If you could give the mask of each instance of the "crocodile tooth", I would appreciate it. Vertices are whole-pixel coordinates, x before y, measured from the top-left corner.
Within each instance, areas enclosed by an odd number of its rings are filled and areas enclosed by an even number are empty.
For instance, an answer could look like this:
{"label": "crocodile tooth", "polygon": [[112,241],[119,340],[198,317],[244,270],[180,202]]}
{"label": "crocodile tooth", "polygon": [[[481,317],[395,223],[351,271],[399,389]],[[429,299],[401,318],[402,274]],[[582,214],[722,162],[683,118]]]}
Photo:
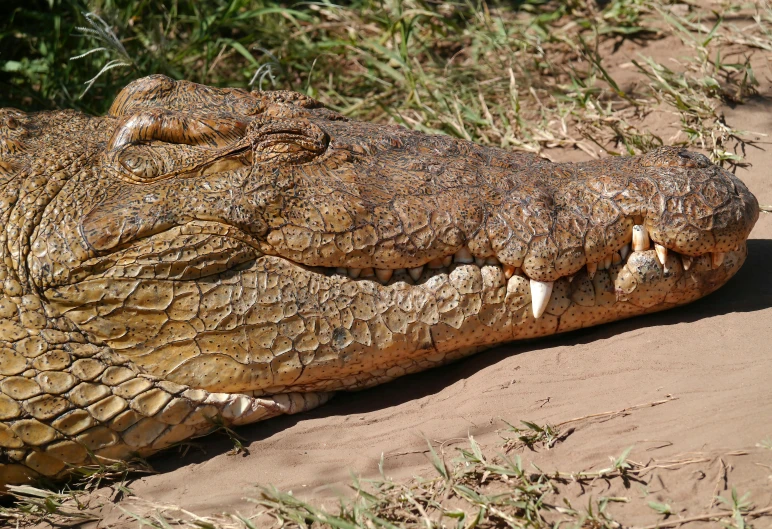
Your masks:
{"label": "crocodile tooth", "polygon": [[632,249],[635,251],[644,251],[650,249],[650,240],[648,232],[644,225],[633,225]]}
{"label": "crocodile tooth", "polygon": [[480,267],[484,266],[486,262],[486,258],[482,257],[475,257],[474,260],[476,266]]}
{"label": "crocodile tooth", "polygon": [[572,283],[575,277],[575,274],[571,274],[573,275],[567,276],[568,283]]}
{"label": "crocodile tooth", "polygon": [[339,267],[335,269],[336,274],[346,276],[348,275],[348,269],[343,267]]}
{"label": "crocodile tooth", "polygon": [[518,268],[511,265],[504,265],[503,270],[504,275],[506,279],[510,279],[515,274]]}
{"label": "crocodile tooth", "polygon": [[619,254],[620,255],[622,260],[626,260],[631,251],[631,246],[629,243],[625,245],[620,249]]}
{"label": "crocodile tooth", "polygon": [[611,266],[613,261],[613,254],[609,254],[604,257],[603,264],[603,269],[610,269]]}
{"label": "crocodile tooth", "polygon": [[501,264],[499,260],[495,256],[493,257],[488,257],[486,260],[486,264],[489,265],[496,266],[500,266]]}
{"label": "crocodile tooth", "polygon": [[375,269],[375,274],[379,281],[383,283],[387,283],[391,278],[394,272],[393,270],[389,269]]}
{"label": "crocodile tooth", "polygon": [[667,257],[667,248],[659,244],[655,243],[655,251],[658,259],[663,266],[665,266],[666,261]]}
{"label": "crocodile tooth", "polygon": [[597,271],[598,265],[597,263],[587,263],[586,268],[587,266],[587,274],[590,279],[592,279]]}
{"label": "crocodile tooth", "polygon": [[442,259],[442,263],[443,267],[448,267],[452,264],[453,260],[453,256],[451,255],[449,256],[447,256]]}
{"label": "crocodile tooth", "polygon": [[456,252],[454,256],[454,259],[456,263],[470,264],[474,262],[474,258],[470,252],[467,246],[464,246]]}
{"label": "crocodile tooth", "polygon": [[365,278],[369,277],[373,277],[375,274],[374,269],[371,267],[367,268],[362,269],[361,273],[361,277]]}
{"label": "crocodile tooth", "polygon": [[360,268],[349,268],[348,271],[348,275],[352,278],[358,278],[363,270]]}
{"label": "crocodile tooth", "polygon": [[543,282],[531,279],[530,284],[533,314],[536,319],[540,318],[544,312],[550,299],[554,282]]}
{"label": "crocodile tooth", "polygon": [[616,252],[614,252],[612,256],[612,265],[618,265],[622,263],[623,262],[623,258],[621,257],[620,253]]}
{"label": "crocodile tooth", "polygon": [[433,269],[439,269],[443,267],[443,260],[440,258],[436,258],[428,263],[428,268]]}
{"label": "crocodile tooth", "polygon": [[690,256],[682,255],[681,257],[683,265],[684,271],[688,271],[692,265],[693,263],[693,258]]}
{"label": "crocodile tooth", "polygon": [[719,267],[723,262],[725,257],[725,253],[723,252],[714,252],[711,254],[712,260],[712,268],[715,269]]}
{"label": "crocodile tooth", "polygon": [[415,281],[417,281],[422,275],[424,267],[422,266],[418,266],[420,267],[416,267],[408,269],[408,272],[411,278]]}

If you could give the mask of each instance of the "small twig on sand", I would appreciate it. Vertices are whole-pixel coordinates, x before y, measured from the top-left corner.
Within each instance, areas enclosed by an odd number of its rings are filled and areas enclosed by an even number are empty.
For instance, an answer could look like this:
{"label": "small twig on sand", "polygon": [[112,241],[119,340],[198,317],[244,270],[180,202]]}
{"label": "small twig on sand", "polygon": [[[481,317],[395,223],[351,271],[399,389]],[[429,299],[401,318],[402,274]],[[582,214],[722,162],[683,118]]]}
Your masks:
{"label": "small twig on sand", "polygon": [[[731,513],[727,512],[721,512],[719,513],[705,514],[697,516],[675,520],[659,522],[655,524],[638,528],[639,529],[662,529],[679,526],[688,523],[702,521],[709,521],[731,516]],[[755,510],[743,513],[743,517],[752,518],[772,514],[772,507],[767,507],[767,508]]]}
{"label": "small twig on sand", "polygon": [[718,473],[715,486],[713,492],[711,496],[711,500],[707,508],[710,509],[716,504],[718,494],[722,481],[724,482],[724,486],[726,487],[728,476],[728,468],[724,460],[720,456],[719,461],[721,465],[721,468]]}
{"label": "small twig on sand", "polygon": [[616,411],[611,411],[593,414],[588,415],[567,420],[557,424],[556,426],[559,427],[574,422],[595,418],[611,416],[622,414],[633,410],[661,405],[679,399],[676,397],[667,396],[667,398],[657,401],[632,406]]}
{"label": "small twig on sand", "polygon": [[631,473],[635,473],[640,476],[642,476],[651,471],[659,469],[671,470],[676,470],[681,468],[686,465],[700,463],[710,462],[712,460],[708,458],[697,458],[693,459],[686,459],[684,460],[667,462],[667,464],[660,464],[649,466],[640,465],[642,468],[631,471]]}

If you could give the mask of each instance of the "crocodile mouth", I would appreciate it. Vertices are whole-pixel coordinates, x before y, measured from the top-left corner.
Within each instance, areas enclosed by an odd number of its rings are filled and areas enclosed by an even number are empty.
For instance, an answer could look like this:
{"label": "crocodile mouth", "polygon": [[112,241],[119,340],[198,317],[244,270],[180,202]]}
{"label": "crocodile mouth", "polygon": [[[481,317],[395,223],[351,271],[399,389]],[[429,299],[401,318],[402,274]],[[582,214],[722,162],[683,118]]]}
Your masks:
{"label": "crocodile mouth", "polygon": [[[745,259],[747,248],[744,240],[730,249],[689,255],[668,248],[653,238],[640,216],[630,217],[632,230],[622,246],[609,251],[603,258],[593,262],[587,262],[570,274],[562,276],[553,281],[543,281],[529,276],[524,267],[503,263],[494,255],[476,256],[466,244],[451,254],[436,258],[411,268],[345,267],[308,266],[281,255],[277,256],[293,266],[298,266],[339,281],[369,281],[385,287],[398,286],[425,285],[440,276],[450,274],[460,267],[488,268],[497,271],[507,282],[514,278],[526,281],[530,290],[530,311],[535,319],[540,318],[551,304],[558,303],[559,296],[568,294],[572,302],[586,306],[596,305],[596,297],[611,297],[618,302],[629,302],[646,309],[660,305],[665,308],[695,300],[693,293],[686,295],[685,290],[700,291],[700,297],[718,288],[733,275]],[[554,285],[560,282],[569,286],[559,289],[560,295],[553,296]],[[589,289],[586,282],[592,283]]]}
{"label": "crocodile mouth", "polygon": [[[334,267],[309,265],[278,254],[266,253],[272,249],[239,229],[216,222],[194,221],[161,233],[122,245],[108,255],[94,258],[72,269],[68,283],[77,283],[89,278],[103,277],[149,279],[167,279],[180,281],[201,280],[230,271],[238,271],[249,266],[250,262],[263,257],[275,257],[316,274],[347,281],[372,281],[384,286],[399,285],[421,285],[439,275],[448,274],[461,265],[498,268],[507,281],[515,275],[531,282],[534,318],[541,316],[549,299],[553,281],[542,281],[529,277],[522,267],[503,263],[494,255],[482,256],[474,255],[466,244],[450,255],[438,257],[412,268],[357,268],[341,266]],[[746,245],[742,242],[730,251],[705,253],[692,256],[669,249],[652,238],[644,223],[633,225],[631,238],[621,247],[612,251],[596,262],[588,262],[573,273],[559,278],[570,283],[578,276],[584,276],[592,280],[600,270],[617,275],[630,266],[650,269],[659,268],[662,278],[680,276],[692,270],[699,275],[720,269],[728,258],[730,267]],[[624,291],[616,289],[615,294],[623,299]]]}
{"label": "crocodile mouth", "polygon": [[[651,239],[647,229],[642,223],[633,226],[632,239],[616,251],[610,252],[601,261],[587,263],[573,274],[561,277],[557,281],[563,280],[572,283],[576,277],[585,277],[592,281],[599,272],[606,272],[610,277],[619,278],[612,292],[618,301],[627,301],[627,292],[632,286],[629,281],[631,272],[647,272],[650,282],[682,277],[692,271],[691,278],[693,282],[711,283],[709,277],[713,271],[720,270],[726,261],[728,269],[734,268],[738,259],[745,256],[745,242],[728,252],[712,252],[695,256],[689,256],[669,249]],[[548,306],[555,281],[540,281],[529,277],[521,267],[502,263],[494,256],[474,256],[466,245],[453,254],[434,259],[419,267],[392,269],[335,267],[311,267],[315,272],[342,279],[375,281],[385,286],[402,283],[410,285],[424,283],[441,274],[449,274],[459,266],[494,267],[500,270],[505,279],[510,280],[514,275],[529,280],[532,300],[531,308],[534,318],[540,318]],[[572,292],[575,301],[581,302],[584,295],[580,288]],[[711,285],[711,291],[721,284]]]}
{"label": "crocodile mouth", "polygon": [[[520,267],[503,263],[495,256],[474,256],[466,245],[453,253],[412,268],[366,268],[311,266],[280,255],[265,253],[266,245],[237,228],[215,222],[196,221],[126,244],[107,255],[94,258],[71,270],[65,285],[76,285],[95,280],[197,281],[208,282],[216,278],[252,269],[256,261],[268,261],[329,278],[333,282],[371,282],[380,287],[402,288],[426,285],[441,276],[447,276],[461,267],[486,268],[509,282],[513,278],[526,281],[530,289],[530,311],[537,320],[549,309],[555,283],[562,282],[570,286],[560,289],[563,295],[568,294],[572,302],[586,306],[595,305],[598,296],[613,296],[615,301],[630,302],[643,308],[661,305],[665,308],[682,303],[672,291],[678,282],[688,278],[688,284],[678,287],[696,289],[703,295],[721,286],[741,266],[747,252],[745,241],[728,251],[689,256],[667,248],[653,240],[644,224],[634,224],[630,240],[598,261],[586,263],[575,272],[552,281],[540,281],[531,277]],[[648,293],[645,297],[638,296],[643,289]],[[690,295],[683,303],[693,300]],[[588,289],[587,280],[594,286]]]}

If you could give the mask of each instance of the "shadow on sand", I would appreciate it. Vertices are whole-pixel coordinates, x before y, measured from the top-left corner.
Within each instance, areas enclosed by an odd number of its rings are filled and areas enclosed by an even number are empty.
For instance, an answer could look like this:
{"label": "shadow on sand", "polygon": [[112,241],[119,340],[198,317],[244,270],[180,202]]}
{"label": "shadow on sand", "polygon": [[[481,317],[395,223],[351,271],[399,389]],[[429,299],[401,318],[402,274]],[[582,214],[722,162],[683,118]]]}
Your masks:
{"label": "shadow on sand", "polygon": [[[753,312],[772,307],[772,283],[769,279],[770,264],[772,260],[772,240],[748,240],[749,254],[745,264],[734,278],[716,292],[691,304],[677,309],[633,318],[536,340],[503,345],[449,365],[401,378],[390,383],[356,393],[341,393],[329,403],[317,409],[294,416],[283,416],[239,428],[238,435],[245,439],[245,446],[270,437],[305,419],[344,415],[354,415],[395,406],[439,392],[444,388],[510,356],[558,346],[589,343],[636,329],[685,323],[734,312]],[[151,458],[150,463],[160,472],[167,472],[192,463],[199,463],[233,448],[233,442],[226,437],[215,435],[198,439],[194,442],[203,450],[192,450],[184,457],[161,457]]]}

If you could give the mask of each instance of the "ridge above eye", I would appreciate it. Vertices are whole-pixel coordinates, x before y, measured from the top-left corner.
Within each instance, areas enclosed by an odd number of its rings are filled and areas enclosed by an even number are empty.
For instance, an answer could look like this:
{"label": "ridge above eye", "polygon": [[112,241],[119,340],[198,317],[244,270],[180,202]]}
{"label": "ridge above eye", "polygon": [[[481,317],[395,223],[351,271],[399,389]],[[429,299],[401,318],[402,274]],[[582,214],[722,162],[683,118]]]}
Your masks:
{"label": "ridge above eye", "polygon": [[105,154],[108,168],[122,169],[123,176],[136,183],[147,183],[181,174],[193,174],[211,171],[215,168],[236,167],[245,164],[238,160],[223,163],[228,157],[240,157],[242,152],[248,150],[245,133],[250,122],[249,118],[224,114],[202,116],[194,114],[163,109],[146,109],[125,118],[112,135]]}
{"label": "ridge above eye", "polygon": [[227,114],[204,116],[160,109],[147,109],[125,118],[113,134],[108,145],[108,150],[113,151],[130,144],[134,145],[156,141],[160,141],[175,144],[182,144],[212,149],[217,149],[229,146],[243,138],[246,130],[250,122],[249,118]]}

